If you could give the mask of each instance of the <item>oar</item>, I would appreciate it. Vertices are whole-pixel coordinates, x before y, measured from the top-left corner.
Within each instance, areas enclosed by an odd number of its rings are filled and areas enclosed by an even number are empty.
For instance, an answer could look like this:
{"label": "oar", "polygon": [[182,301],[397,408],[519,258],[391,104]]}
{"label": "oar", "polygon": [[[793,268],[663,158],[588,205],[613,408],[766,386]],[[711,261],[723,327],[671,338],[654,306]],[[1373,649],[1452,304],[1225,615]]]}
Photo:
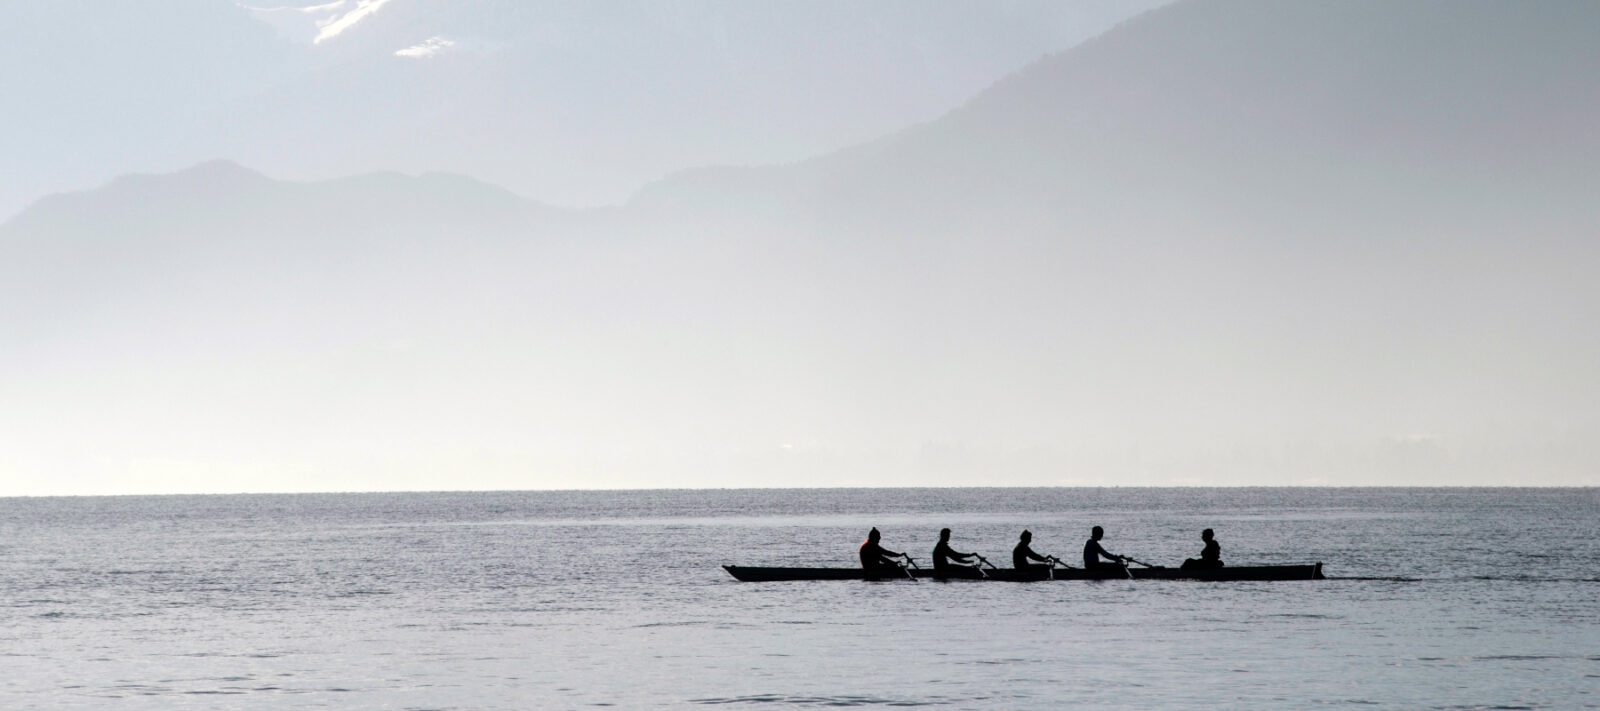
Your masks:
{"label": "oar", "polygon": [[912,573],[910,568],[915,568],[920,569],[916,564],[914,559],[908,555],[903,556],[909,564],[909,567],[902,565],[902,569],[906,574],[908,578],[914,581],[916,580],[915,575]]}
{"label": "oar", "polygon": [[1054,580],[1054,571],[1058,569],[1065,571],[1073,571],[1077,569],[1067,564],[1059,558],[1052,556],[1051,579]]}
{"label": "oar", "polygon": [[1137,560],[1127,556],[1123,556],[1124,560],[1134,563],[1138,564],[1147,568],[1153,568],[1158,567],[1138,560]]}
{"label": "oar", "polygon": [[972,554],[977,560],[979,562],[971,566],[979,572],[981,578],[986,579],[990,577],[983,569],[983,565],[989,565],[990,569],[995,569],[995,566],[982,556],[977,554]]}

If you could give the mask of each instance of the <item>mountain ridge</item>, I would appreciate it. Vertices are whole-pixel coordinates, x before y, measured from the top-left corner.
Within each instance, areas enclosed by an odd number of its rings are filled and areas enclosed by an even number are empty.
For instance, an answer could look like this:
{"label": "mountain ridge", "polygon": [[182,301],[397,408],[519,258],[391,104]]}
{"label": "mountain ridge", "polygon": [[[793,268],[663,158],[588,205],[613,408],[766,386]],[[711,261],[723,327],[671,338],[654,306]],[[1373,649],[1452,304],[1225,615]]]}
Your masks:
{"label": "mountain ridge", "polygon": [[[472,179],[388,174],[311,184],[270,181],[234,165],[208,164],[181,178],[131,179],[113,193],[124,207],[76,210],[44,229],[61,204],[0,228],[0,345],[6,373],[0,430],[61,454],[60,469],[100,474],[147,454],[188,453],[203,466],[226,467],[242,450],[288,466],[348,469],[355,489],[445,466],[485,485],[535,486],[555,481],[735,484],[750,470],[780,472],[786,481],[1172,483],[1203,472],[1220,483],[1371,482],[1425,483],[1593,482],[1600,438],[1600,316],[1597,175],[1582,170],[1595,150],[1596,54],[1569,26],[1600,6],[1542,6],[1530,20],[1514,4],[1421,2],[1387,25],[1386,3],[1311,4],[1215,0],[1163,8],[1005,80],[939,120],[794,165],[691,170],[610,211],[548,211]],[[1455,24],[1469,37],[1495,37],[1501,70],[1483,80],[1441,72],[1475,54],[1446,40]],[[28,413],[65,410],[82,426],[67,433]],[[1395,65],[1407,45],[1441,49],[1415,67]],[[242,198],[195,200],[192,195],[232,186]]]}
{"label": "mountain ridge", "polygon": [[[1535,178],[1559,190],[1564,180],[1592,186],[1595,172],[1584,169],[1600,157],[1600,94],[1589,77],[1600,68],[1600,53],[1576,28],[1600,24],[1600,11],[1593,6],[1526,7],[1494,0],[1410,3],[1399,8],[1380,2],[1322,4],[1221,0],[1175,3],[1126,20],[1111,31],[1012,73],[940,118],[873,141],[788,166],[787,174],[722,168],[736,188],[718,184],[711,169],[653,183],[636,195],[635,202],[713,203],[718,189],[746,195],[764,180],[811,193],[846,192],[892,198],[883,188],[925,173],[928,156],[939,156],[957,194],[982,181],[1004,181],[1035,198],[1064,197],[1063,185],[1095,195],[1097,182],[1156,182],[1169,191],[1191,191],[1229,180],[1247,180],[1263,190],[1283,187],[1281,178],[1367,181],[1363,174],[1386,169],[1415,189],[1437,179],[1458,179],[1463,171],[1499,172],[1496,183]],[[1523,34],[1550,35],[1538,50],[1502,63],[1482,87],[1452,77],[1453,61],[1469,66],[1480,49],[1452,34],[1465,31],[1493,49]],[[1394,36],[1409,28],[1406,39],[1451,52],[1413,67],[1395,54]],[[1306,49],[1259,29],[1274,24],[1317,26]],[[1297,58],[1278,66],[1250,60],[1257,56]],[[1366,57],[1335,51],[1384,46]],[[1380,22],[1391,13],[1407,20],[1397,28]],[[1146,56],[1153,45],[1168,52],[1160,62]],[[894,171],[896,161],[915,167]],[[1197,24],[1213,31],[1189,31]]]}
{"label": "mountain ridge", "polygon": [[388,209],[414,219],[429,209],[445,209],[450,219],[471,222],[487,219],[552,219],[573,213],[522,197],[505,188],[468,176],[436,170],[410,176],[396,171],[381,171],[315,181],[278,180],[228,159],[215,159],[165,174],[136,173],[118,177],[98,187],[55,194],[35,201],[10,219],[0,223],[0,233],[52,228],[52,223],[79,224],[86,219],[148,219],[160,221],[161,216],[177,217],[217,201],[256,211],[250,218],[260,220],[295,214],[294,202],[317,203],[336,192],[340,199],[360,199],[369,203],[360,207],[374,209],[387,202]]}

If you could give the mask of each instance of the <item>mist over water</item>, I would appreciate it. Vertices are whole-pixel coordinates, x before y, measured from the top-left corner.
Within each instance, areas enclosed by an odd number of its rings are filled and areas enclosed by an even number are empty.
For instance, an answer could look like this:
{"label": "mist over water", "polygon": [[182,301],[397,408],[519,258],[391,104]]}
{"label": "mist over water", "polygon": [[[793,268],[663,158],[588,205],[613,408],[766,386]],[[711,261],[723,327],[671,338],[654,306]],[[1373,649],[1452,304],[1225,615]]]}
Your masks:
{"label": "mist over water", "polygon": [[[763,486],[1170,485],[1593,485],[1600,482],[1600,201],[1599,4],[1481,0],[1118,3],[892,4],[650,4],[389,2],[324,43],[299,44],[244,7],[191,0],[128,26],[258,42],[312,62],[312,81],[263,98],[274,110],[217,109],[305,137],[300,142],[173,110],[260,148],[242,152],[206,142],[153,163],[97,162],[107,184],[34,201],[0,228],[0,494],[32,495]],[[599,153],[643,156],[634,143],[674,150],[743,125],[755,151],[692,150],[621,204],[600,210],[555,208],[472,154],[545,182],[585,182],[540,146],[560,145],[586,169],[615,173]],[[82,90],[63,103],[21,101],[30,116],[13,139],[99,140],[159,153],[169,142],[100,132],[107,92]],[[51,53],[64,26],[117,26],[122,15],[70,3],[27,3]],[[853,137],[790,145],[777,121],[791,101]],[[563,46],[590,48],[641,73],[578,59],[569,73],[541,58]],[[506,31],[513,48],[481,55],[447,28]],[[129,50],[126,67],[157,78],[186,59]],[[448,57],[395,56],[433,36],[457,42]],[[662,37],[669,46],[611,51],[600,37]],[[551,70],[588,103],[540,89]],[[579,111],[556,129],[538,122],[550,105]],[[845,115],[870,104],[888,112],[861,124]],[[302,13],[267,13],[311,31]],[[901,88],[923,98],[889,111]],[[222,59],[197,65],[234,77]]]}
{"label": "mist over water", "polygon": [[[1257,707],[1373,705],[1392,708],[1573,708],[1600,704],[1600,494],[1591,489],[901,489],[893,490],[753,490],[0,499],[1,706],[8,708],[519,708],[773,704],[781,706]],[[1108,549],[1170,566],[1199,552],[1199,530],[1212,526],[1231,565],[1323,562],[1330,580],[1264,583],[1145,581],[1009,583],[862,582],[737,583],[721,564],[848,566],[868,526],[879,527],[889,547],[925,558],[941,526],[955,529],[954,545],[1001,561],[1023,527],[1035,532],[1035,549],[1072,558],[1096,523],[1106,528]]]}

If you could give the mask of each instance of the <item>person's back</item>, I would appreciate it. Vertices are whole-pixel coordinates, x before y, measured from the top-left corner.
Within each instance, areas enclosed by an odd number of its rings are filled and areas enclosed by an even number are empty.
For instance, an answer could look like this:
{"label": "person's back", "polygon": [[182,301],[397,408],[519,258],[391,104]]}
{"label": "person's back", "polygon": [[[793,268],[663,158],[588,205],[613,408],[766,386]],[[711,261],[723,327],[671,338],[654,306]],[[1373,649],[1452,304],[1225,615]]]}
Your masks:
{"label": "person's back", "polygon": [[1013,568],[1018,571],[1038,571],[1053,563],[1049,557],[1039,555],[1032,550],[1030,545],[1032,536],[1030,531],[1024,530],[1019,538],[1019,543],[1013,548]]}
{"label": "person's back", "polygon": [[882,553],[883,549],[875,539],[870,538],[862,544],[859,550],[859,556],[861,564],[864,569],[871,570],[881,566],[883,557]]}
{"label": "person's back", "polygon": [[1100,556],[1105,552],[1097,541],[1091,538],[1086,542],[1083,553],[1083,562],[1085,568],[1093,568],[1100,562]]}
{"label": "person's back", "polygon": [[1103,529],[1099,526],[1094,526],[1091,533],[1091,537],[1085,544],[1083,554],[1085,570],[1116,568],[1122,567],[1118,556],[1107,551],[1102,547],[1099,541],[1103,536]]}
{"label": "person's back", "polygon": [[954,568],[965,568],[975,564],[974,559],[982,559],[976,553],[962,553],[953,549],[949,543],[952,531],[948,528],[943,528],[940,533],[940,538],[933,551],[932,557],[934,570],[937,576],[943,577],[951,573]]}
{"label": "person's back", "polygon": [[942,572],[950,565],[949,560],[951,549],[946,539],[941,539],[936,545],[932,552],[933,570]]}
{"label": "person's back", "polygon": [[1201,537],[1205,543],[1199,559],[1188,559],[1183,563],[1182,568],[1190,569],[1197,568],[1219,568],[1225,566],[1220,557],[1220,544],[1215,540],[1213,530],[1208,528],[1202,532]]}
{"label": "person's back", "polygon": [[900,566],[890,559],[902,557],[903,554],[888,550],[880,546],[881,534],[874,526],[869,533],[867,539],[861,546],[859,550],[859,556],[862,567],[868,577],[877,577],[885,575],[898,575],[902,573]]}
{"label": "person's back", "polygon": [[1027,542],[1020,542],[1013,548],[1013,568],[1020,570],[1026,569],[1030,567],[1029,556],[1034,555]]}

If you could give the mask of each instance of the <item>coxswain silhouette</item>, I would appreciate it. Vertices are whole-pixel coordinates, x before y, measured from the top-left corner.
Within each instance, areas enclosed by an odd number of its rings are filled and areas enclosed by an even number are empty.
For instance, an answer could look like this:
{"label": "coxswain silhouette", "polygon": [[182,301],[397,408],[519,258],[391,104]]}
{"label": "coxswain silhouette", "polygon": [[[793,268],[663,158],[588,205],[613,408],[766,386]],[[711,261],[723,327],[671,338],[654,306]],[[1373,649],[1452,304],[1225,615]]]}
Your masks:
{"label": "coxswain silhouette", "polygon": [[1049,568],[1054,566],[1056,559],[1050,556],[1042,556],[1033,551],[1030,545],[1033,536],[1030,531],[1024,530],[1019,537],[1019,543],[1013,548],[1013,568],[1019,572],[1033,572],[1041,575]]}
{"label": "coxswain silhouette", "polygon": [[1086,570],[1095,571],[1111,571],[1122,572],[1125,568],[1123,563],[1124,557],[1106,551],[1099,542],[1104,534],[1103,528],[1097,525],[1092,528],[1091,537],[1085,544],[1083,554],[1084,566]]}
{"label": "coxswain silhouette", "polygon": [[1213,529],[1207,528],[1201,533],[1201,538],[1205,543],[1199,559],[1186,559],[1182,565],[1181,569],[1209,569],[1220,568],[1225,565],[1220,559],[1220,545],[1214,538]]}
{"label": "coxswain silhouette", "polygon": [[909,562],[911,558],[906,554],[889,550],[880,546],[881,534],[875,527],[870,530],[867,539],[860,548],[859,554],[862,566],[867,577],[902,577],[908,575],[897,560],[902,558]]}
{"label": "coxswain silhouette", "polygon": [[963,553],[955,551],[949,544],[952,529],[944,528],[940,531],[938,542],[932,552],[933,568],[937,577],[946,577],[953,568],[977,568],[984,559],[976,553]]}

